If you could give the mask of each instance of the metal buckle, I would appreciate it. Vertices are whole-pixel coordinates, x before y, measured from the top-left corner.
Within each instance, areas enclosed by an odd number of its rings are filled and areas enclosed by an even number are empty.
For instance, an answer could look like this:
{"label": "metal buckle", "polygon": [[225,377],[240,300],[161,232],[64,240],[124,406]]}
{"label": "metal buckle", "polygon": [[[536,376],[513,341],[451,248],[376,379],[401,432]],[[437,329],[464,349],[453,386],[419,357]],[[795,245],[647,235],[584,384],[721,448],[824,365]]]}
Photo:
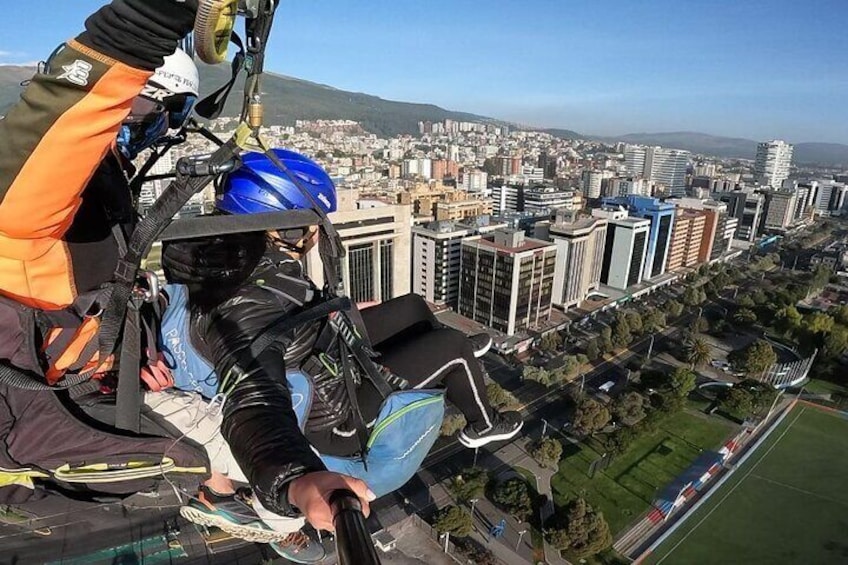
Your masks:
{"label": "metal buckle", "polygon": [[160,294],[161,284],[158,275],[154,272],[146,270],[139,270],[139,282],[143,281],[146,285],[146,289],[138,284],[135,286],[135,291],[144,302],[151,303],[157,300]]}

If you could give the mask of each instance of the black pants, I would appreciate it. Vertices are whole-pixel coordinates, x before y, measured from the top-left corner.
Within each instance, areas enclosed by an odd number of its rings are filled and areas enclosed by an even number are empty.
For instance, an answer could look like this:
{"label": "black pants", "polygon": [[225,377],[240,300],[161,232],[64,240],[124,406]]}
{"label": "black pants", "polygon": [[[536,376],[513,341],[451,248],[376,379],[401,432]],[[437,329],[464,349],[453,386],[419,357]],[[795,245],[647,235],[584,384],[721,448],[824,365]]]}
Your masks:
{"label": "black pants", "polygon": [[436,388],[442,386],[446,389],[447,397],[464,415],[468,423],[483,428],[491,426],[493,412],[487,398],[482,368],[478,359],[474,357],[473,346],[462,332],[444,326],[438,322],[423,299],[419,295],[409,294],[361,311],[361,315],[373,346],[380,355],[377,361],[405,379],[415,388]]}

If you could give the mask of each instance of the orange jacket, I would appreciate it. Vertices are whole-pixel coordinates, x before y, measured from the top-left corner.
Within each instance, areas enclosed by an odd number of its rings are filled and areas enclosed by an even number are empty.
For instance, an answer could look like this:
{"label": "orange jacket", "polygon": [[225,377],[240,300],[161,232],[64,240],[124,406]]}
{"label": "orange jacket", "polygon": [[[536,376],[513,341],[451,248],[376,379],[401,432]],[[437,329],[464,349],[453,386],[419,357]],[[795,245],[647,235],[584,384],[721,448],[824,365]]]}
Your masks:
{"label": "orange jacket", "polygon": [[[50,62],[49,72],[36,75],[18,102],[0,122],[0,293],[27,305],[48,310],[63,308],[72,303],[78,294],[73,275],[71,254],[64,238],[81,203],[81,197],[98,167],[113,147],[122,122],[130,111],[133,99],[138,95],[152,73],[134,68],[103,55],[75,41],[71,41]],[[128,190],[125,184],[116,190]]]}

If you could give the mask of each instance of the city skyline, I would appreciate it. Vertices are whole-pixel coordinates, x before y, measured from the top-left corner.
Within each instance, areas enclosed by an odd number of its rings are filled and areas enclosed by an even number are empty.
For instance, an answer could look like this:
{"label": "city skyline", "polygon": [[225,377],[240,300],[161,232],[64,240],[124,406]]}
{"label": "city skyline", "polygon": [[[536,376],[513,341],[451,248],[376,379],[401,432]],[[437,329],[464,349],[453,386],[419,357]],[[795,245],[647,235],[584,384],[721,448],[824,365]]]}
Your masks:
{"label": "city skyline", "polygon": [[[473,2],[433,3],[398,7],[383,0],[376,0],[353,8],[336,0],[316,4],[292,0],[284,2],[269,52],[268,70],[348,90],[364,92],[388,99],[427,103],[534,126],[563,127],[589,135],[621,135],[631,132],[693,131],[755,139],[785,139],[794,143],[811,141],[848,143],[848,111],[842,102],[848,94],[848,71],[842,60],[848,41],[844,35],[828,35],[827,44],[809,39],[820,36],[826,24],[848,14],[848,4],[823,0],[801,6],[790,2],[694,5],[655,1],[646,6],[615,2],[575,5],[546,1],[488,3],[485,10]],[[23,4],[5,20],[0,63],[28,63],[44,58],[58,42],[80,31],[85,16],[104,1],[84,0],[73,3],[45,0],[36,4]]]}

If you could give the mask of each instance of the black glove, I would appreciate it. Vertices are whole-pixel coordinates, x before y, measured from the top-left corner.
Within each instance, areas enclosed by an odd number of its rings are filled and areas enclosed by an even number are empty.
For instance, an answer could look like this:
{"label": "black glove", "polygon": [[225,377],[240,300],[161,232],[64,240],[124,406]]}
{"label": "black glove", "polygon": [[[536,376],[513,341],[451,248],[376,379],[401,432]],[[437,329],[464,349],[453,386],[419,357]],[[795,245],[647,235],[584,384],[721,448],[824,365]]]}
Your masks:
{"label": "black glove", "polygon": [[198,0],[115,0],[110,4],[103,7],[86,20],[86,31],[77,38],[79,42],[107,56],[134,67],[151,71],[162,65],[164,57],[174,52],[179,41],[192,31],[198,7]]}
{"label": "black glove", "polygon": [[234,286],[243,283],[255,269],[266,249],[266,237],[263,231],[166,242],[163,246],[162,267],[169,282],[194,286],[205,285]]}

